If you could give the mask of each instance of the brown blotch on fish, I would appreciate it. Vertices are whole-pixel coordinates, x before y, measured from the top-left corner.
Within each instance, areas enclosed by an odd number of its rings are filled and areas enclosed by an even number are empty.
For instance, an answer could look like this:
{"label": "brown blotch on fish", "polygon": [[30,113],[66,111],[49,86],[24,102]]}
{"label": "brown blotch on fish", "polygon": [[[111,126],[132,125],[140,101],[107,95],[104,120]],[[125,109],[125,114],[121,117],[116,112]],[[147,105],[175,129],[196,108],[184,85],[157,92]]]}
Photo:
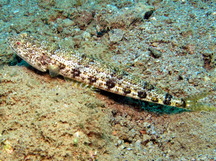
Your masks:
{"label": "brown blotch on fish", "polygon": [[90,83],[95,83],[98,79],[98,78],[94,76],[90,76],[88,79]]}
{"label": "brown blotch on fish", "polygon": [[59,69],[64,69],[66,66],[64,64],[60,63],[59,65]]}
{"label": "brown blotch on fish", "polygon": [[177,107],[186,107],[187,105],[185,100],[183,99],[181,99],[181,102],[176,102],[175,105]]}
{"label": "brown blotch on fish", "polygon": [[168,93],[166,93],[165,98],[163,102],[165,105],[170,105],[171,104],[171,100],[173,96]]}
{"label": "brown blotch on fish", "polygon": [[151,100],[153,102],[158,102],[159,101],[157,97],[152,97]]}
{"label": "brown blotch on fish", "polygon": [[115,87],[115,83],[116,85],[115,80],[111,79],[110,78],[107,82],[106,80],[106,84],[105,84],[109,89]]}
{"label": "brown blotch on fish", "polygon": [[128,94],[131,93],[131,89],[128,87],[127,87],[123,89],[124,94]]}
{"label": "brown blotch on fish", "polygon": [[153,90],[154,88],[155,87],[147,82],[145,82],[143,86],[143,89],[145,89],[149,91]]}
{"label": "brown blotch on fish", "polygon": [[79,69],[72,69],[71,73],[73,77],[74,78],[80,75],[81,73]]}
{"label": "brown blotch on fish", "polygon": [[146,98],[147,97],[147,93],[144,91],[138,91],[138,97],[141,98]]}
{"label": "brown blotch on fish", "polygon": [[35,59],[39,62],[40,62],[41,65],[45,65],[51,62],[50,58],[44,54],[40,57],[38,57]]}

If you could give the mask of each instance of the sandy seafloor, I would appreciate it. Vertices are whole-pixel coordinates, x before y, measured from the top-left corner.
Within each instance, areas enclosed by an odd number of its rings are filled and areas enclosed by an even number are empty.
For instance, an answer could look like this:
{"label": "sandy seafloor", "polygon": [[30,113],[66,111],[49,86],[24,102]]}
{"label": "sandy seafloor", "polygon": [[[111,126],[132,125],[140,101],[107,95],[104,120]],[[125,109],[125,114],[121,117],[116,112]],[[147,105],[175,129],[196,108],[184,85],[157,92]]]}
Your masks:
{"label": "sandy seafloor", "polygon": [[[215,1],[201,0],[174,0],[124,1],[50,0],[0,0],[0,120],[0,161],[32,160],[75,161],[108,161],[155,160],[159,161],[170,160],[204,160],[216,161],[216,111],[208,111],[209,107],[216,108],[216,89],[215,85],[216,79],[216,54],[215,50],[216,44],[216,5]],[[83,53],[100,59],[110,65],[116,66],[130,73],[150,82],[154,85],[180,98],[202,96],[200,110],[189,112],[175,108],[142,102],[104,92],[96,91],[61,77],[51,78],[48,73],[42,73],[31,67],[21,60],[9,46],[7,42],[8,37],[22,33],[27,33],[36,37],[42,42],[46,41],[50,49],[58,49]]]}

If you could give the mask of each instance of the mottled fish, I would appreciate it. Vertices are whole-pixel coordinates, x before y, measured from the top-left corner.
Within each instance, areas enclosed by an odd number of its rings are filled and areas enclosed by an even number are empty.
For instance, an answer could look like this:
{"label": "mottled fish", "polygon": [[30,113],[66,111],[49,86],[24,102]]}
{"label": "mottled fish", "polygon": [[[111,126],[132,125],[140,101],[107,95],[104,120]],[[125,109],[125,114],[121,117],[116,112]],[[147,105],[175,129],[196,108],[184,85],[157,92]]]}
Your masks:
{"label": "mottled fish", "polygon": [[125,75],[103,67],[100,62],[89,60],[79,55],[75,54],[70,54],[69,56],[65,56],[61,50],[58,50],[54,52],[51,52],[48,50],[33,37],[26,34],[21,34],[16,36],[9,38],[9,45],[13,48],[17,55],[23,59],[32,66],[38,70],[42,72],[50,71],[50,73],[56,73],[65,77],[87,84],[91,85],[95,87],[112,93],[137,99],[145,101],[152,102],[159,104],[185,108],[189,107],[191,102],[186,100],[177,98],[170,94],[158,88],[153,86],[146,82],[141,80],[137,81],[132,77]]}

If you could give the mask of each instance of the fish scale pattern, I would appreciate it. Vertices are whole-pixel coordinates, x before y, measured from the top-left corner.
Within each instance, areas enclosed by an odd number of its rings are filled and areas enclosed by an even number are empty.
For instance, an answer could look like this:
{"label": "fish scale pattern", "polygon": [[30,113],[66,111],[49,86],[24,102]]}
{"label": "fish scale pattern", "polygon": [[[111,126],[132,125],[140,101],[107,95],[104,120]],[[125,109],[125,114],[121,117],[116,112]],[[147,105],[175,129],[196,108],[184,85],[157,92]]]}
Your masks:
{"label": "fish scale pattern", "polygon": [[16,53],[20,57],[32,66],[38,70],[44,72],[48,71],[56,73],[63,76],[95,87],[109,92],[145,101],[152,102],[159,104],[172,106],[186,108],[186,100],[177,98],[166,92],[158,88],[153,86],[146,82],[129,75],[119,74],[114,71],[104,67],[99,61],[94,60],[83,57],[78,54],[67,54],[60,50],[56,50],[54,53],[48,50],[36,38],[27,34],[21,34],[9,38],[9,43],[11,47]]}

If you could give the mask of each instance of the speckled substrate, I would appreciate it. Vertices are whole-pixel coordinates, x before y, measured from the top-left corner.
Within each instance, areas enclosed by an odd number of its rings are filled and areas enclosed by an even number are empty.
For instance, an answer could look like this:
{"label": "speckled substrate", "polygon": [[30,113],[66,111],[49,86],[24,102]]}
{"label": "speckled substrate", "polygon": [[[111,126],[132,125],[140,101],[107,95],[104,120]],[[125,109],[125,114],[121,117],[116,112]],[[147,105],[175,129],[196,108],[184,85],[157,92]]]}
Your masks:
{"label": "speckled substrate", "polygon": [[[5,62],[9,62],[16,65],[17,59],[13,59],[12,51],[7,44],[7,37],[14,33],[21,33],[28,32],[30,35],[38,37],[39,41],[48,44],[50,50],[62,49],[68,51],[75,51],[103,59],[107,64],[120,67],[121,69],[133,74],[146,81],[180,98],[192,97],[203,93],[211,92],[200,101],[211,106],[216,106],[216,102],[215,83],[216,79],[215,64],[215,27],[213,23],[216,19],[214,8],[215,3],[207,2],[177,2],[168,1],[160,3],[120,3],[122,4],[114,3],[111,5],[109,1],[103,2],[85,3],[75,4],[76,8],[70,8],[70,3],[66,3],[67,5],[63,6],[58,3],[50,3],[46,4],[42,1],[32,1],[27,3],[21,2],[11,1],[12,4],[2,3],[1,28],[2,28],[1,37],[2,52],[0,57],[1,63]],[[148,11],[154,11],[152,16],[147,19],[143,19]]]}
{"label": "speckled substrate", "polygon": [[49,75],[40,73],[21,67],[10,67],[6,66],[0,69],[1,84],[0,115],[0,139],[1,143],[0,150],[0,161],[23,160],[76,160],[80,161],[93,160],[101,160],[99,161],[112,160],[116,161],[123,160],[150,160],[154,159],[171,160],[189,160],[193,159],[208,160],[215,160],[215,118],[216,112],[195,112],[161,116],[149,113],[129,105],[121,103],[121,104],[96,93],[87,88],[79,86],[74,86],[73,82],[59,78],[50,78]]}
{"label": "speckled substrate", "polygon": [[[197,112],[158,116],[147,112],[141,111],[134,106],[116,102],[98,94],[94,97],[95,93],[86,88],[73,86],[73,83],[57,78],[52,79],[46,74],[39,74],[35,71],[16,66],[12,67],[1,67],[0,102],[0,139],[1,143],[0,160],[78,160],[149,160],[153,159],[174,160],[215,160],[215,112]],[[36,1],[11,0],[0,2],[2,14],[0,14],[0,65],[13,61],[9,64],[15,64],[18,60],[13,58],[14,53],[7,44],[7,37],[17,33],[28,32],[50,45],[50,49],[76,50],[85,54],[106,60],[108,64],[117,64],[121,68],[142,78],[178,97],[185,97],[211,91],[211,93],[199,101],[216,107],[215,83],[216,79],[215,64],[215,24],[215,3],[210,1],[149,1],[149,5],[145,3],[138,4],[124,1],[120,3],[100,2],[91,5],[87,3],[81,6],[84,2],[76,3],[78,10],[70,8],[73,2],[69,3],[49,3],[49,1]],[[148,19],[143,19],[143,14],[155,7],[153,15]]]}

